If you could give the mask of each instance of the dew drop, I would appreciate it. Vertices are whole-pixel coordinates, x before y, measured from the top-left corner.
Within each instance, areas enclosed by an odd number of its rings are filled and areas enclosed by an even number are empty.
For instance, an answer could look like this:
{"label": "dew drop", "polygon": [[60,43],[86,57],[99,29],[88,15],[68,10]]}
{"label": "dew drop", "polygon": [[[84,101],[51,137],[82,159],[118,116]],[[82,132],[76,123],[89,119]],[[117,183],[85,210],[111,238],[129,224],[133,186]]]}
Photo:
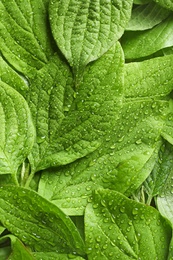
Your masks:
{"label": "dew drop", "polygon": [[123,213],[125,212],[125,207],[120,207],[120,212]]}
{"label": "dew drop", "polygon": [[138,208],[133,208],[132,213],[133,215],[137,215],[139,212]]}

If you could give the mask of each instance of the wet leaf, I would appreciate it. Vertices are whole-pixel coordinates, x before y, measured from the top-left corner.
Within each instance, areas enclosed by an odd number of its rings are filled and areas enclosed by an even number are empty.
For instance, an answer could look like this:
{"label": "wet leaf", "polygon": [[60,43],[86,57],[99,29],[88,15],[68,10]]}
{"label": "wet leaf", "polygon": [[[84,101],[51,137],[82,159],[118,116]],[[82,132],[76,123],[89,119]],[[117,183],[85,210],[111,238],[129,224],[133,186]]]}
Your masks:
{"label": "wet leaf", "polygon": [[16,175],[18,168],[28,155],[32,148],[34,142],[35,134],[35,130],[33,125],[31,116],[29,108],[27,103],[25,99],[15,90],[8,85],[0,81],[0,93],[1,91],[0,100],[0,126],[1,124],[0,135],[1,142],[0,149],[0,174],[11,174]]}
{"label": "wet leaf", "polygon": [[173,19],[171,14],[167,19],[153,28],[152,29],[141,32],[126,32],[122,40],[122,46],[125,53],[126,60],[127,59],[135,59],[148,56],[164,48],[168,47],[173,46]]}
{"label": "wet leaf", "polygon": [[2,0],[0,4],[1,22],[0,21],[1,27],[0,35],[1,37],[0,47],[4,56],[8,61],[16,70],[21,72],[25,74],[26,76],[33,77],[37,69],[39,69],[47,62],[54,52],[54,49],[51,36],[49,32],[49,27],[47,21],[48,5],[49,1],[47,0],[40,1],[28,0],[23,1],[17,0],[10,0],[8,1]]}
{"label": "wet leaf", "polygon": [[[96,133],[101,143],[98,149],[89,154],[85,157],[63,167],[52,170],[48,170],[43,173],[39,186],[39,193],[49,199],[70,215],[79,215],[83,214],[87,201],[91,199],[92,190],[101,187],[107,188],[121,192],[129,196],[138,188],[151,172],[154,166],[157,155],[163,140],[161,134],[170,111],[171,107],[169,102],[164,98],[172,91],[172,78],[165,84],[159,84],[164,82],[164,78],[158,77],[153,85],[158,69],[155,65],[160,60],[154,59],[144,62],[126,64],[124,72],[125,76],[124,87],[119,74],[117,81],[108,81],[111,79],[109,69],[104,81],[99,82],[99,75],[104,75],[105,68],[109,68],[110,58],[106,60],[111,50],[97,61],[89,66],[84,76],[84,84],[80,86],[77,106],[84,116],[85,111],[92,108],[92,124],[86,125],[86,133],[84,132],[81,137],[75,135],[75,138],[86,138],[89,133],[89,138],[94,139]],[[170,67],[171,57],[162,57],[160,61],[160,69],[164,65],[164,70],[171,74],[169,71],[173,68]],[[64,136],[68,133],[70,129],[74,129],[76,120],[74,116],[70,124],[67,118],[63,132]],[[136,67],[138,71],[138,75],[131,70]],[[117,67],[117,60],[112,56],[116,65]],[[100,117],[101,121],[96,121],[96,117]],[[147,75],[148,81],[145,85]],[[71,130],[70,134],[75,131]],[[113,63],[111,68],[113,71]],[[99,130],[98,134],[95,130]]]}
{"label": "wet leaf", "polygon": [[50,21],[53,34],[58,46],[69,62],[78,76],[79,71],[85,67],[90,62],[97,59],[107,51],[121,36],[130,17],[132,2],[131,0],[121,1],[118,0],[108,1],[103,0],[100,2],[96,0],[88,0],[84,2],[77,0],[73,1],[65,0],[52,0],[50,3]]}
{"label": "wet leaf", "polygon": [[132,13],[131,18],[126,28],[126,30],[131,31],[141,31],[146,30],[152,28],[161,22],[166,18],[167,18],[170,13],[169,11],[156,4],[152,2],[146,5],[141,5],[133,9]]}
{"label": "wet leaf", "polygon": [[131,200],[119,193],[108,190],[97,190],[93,196],[93,201],[86,207],[85,216],[85,230],[88,259],[118,259],[122,260],[137,259],[151,260],[156,259],[167,259],[170,240],[171,240],[172,231],[168,222],[161,216],[157,210],[149,206]]}
{"label": "wet leaf", "polygon": [[7,186],[9,185],[0,187],[0,202],[1,206],[0,211],[0,220],[4,226],[16,236],[25,244],[37,251],[41,251],[65,253],[71,253],[84,254],[84,245],[82,240],[76,228],[70,218],[63,213],[60,209],[37,194],[36,192],[19,187]]}

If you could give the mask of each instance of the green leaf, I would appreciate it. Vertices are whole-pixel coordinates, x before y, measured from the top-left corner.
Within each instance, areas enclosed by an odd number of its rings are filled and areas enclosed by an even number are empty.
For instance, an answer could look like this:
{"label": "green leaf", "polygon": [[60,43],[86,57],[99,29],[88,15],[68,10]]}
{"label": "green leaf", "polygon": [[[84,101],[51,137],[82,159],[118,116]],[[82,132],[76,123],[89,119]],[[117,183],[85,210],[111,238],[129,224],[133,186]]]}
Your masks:
{"label": "green leaf", "polygon": [[167,221],[163,218],[157,210],[153,208],[129,199],[119,193],[108,190],[97,190],[93,196],[93,200],[92,203],[88,204],[85,213],[85,230],[88,259],[118,259],[122,260],[137,259],[151,260],[156,259],[160,259],[167,260],[169,245],[171,239],[172,231],[170,226]]}
{"label": "green leaf", "polygon": [[12,246],[12,251],[10,255],[8,256],[8,260],[34,260],[34,259],[29,251],[22,243],[18,238],[12,235],[10,235],[6,236],[6,237],[10,238]]}
{"label": "green leaf", "polygon": [[80,236],[75,226],[69,217],[64,214],[61,210],[40,196],[35,192],[31,190],[24,189],[24,188],[7,185],[0,188],[0,220],[3,224],[10,232],[16,236],[26,245],[31,247],[37,251],[57,252],[61,253],[84,254],[84,246],[83,241]]}
{"label": "green leaf", "polygon": [[29,153],[32,148],[34,142],[35,134],[35,130],[32,121],[29,108],[26,102],[22,96],[15,90],[6,84],[0,81],[0,94],[1,92],[0,101],[0,126],[1,124],[0,137],[1,141],[0,148],[0,156],[1,160],[0,163],[0,174],[16,174],[19,166],[25,159]]}
{"label": "green leaf", "polygon": [[0,59],[0,79],[5,83],[11,86],[16,90],[22,95],[25,96],[28,89],[28,87],[26,79],[15,72],[9,65],[1,56]]}
{"label": "green leaf", "polygon": [[132,2],[131,0],[118,0],[108,1],[102,0],[101,2],[94,0],[81,1],[77,0],[71,1],[67,0],[63,1],[59,0],[51,0],[50,5],[50,21],[53,34],[58,46],[67,59],[74,70],[74,72],[78,74],[89,62],[95,60],[105,53],[121,36],[130,17]]}
{"label": "green leaf", "polygon": [[145,57],[154,53],[164,48],[168,47],[173,46],[173,22],[172,15],[170,15],[167,19],[158,25],[151,29],[143,32],[126,32],[123,37],[121,43],[122,41],[122,45],[125,55],[126,59],[136,59],[141,57]]}
{"label": "green leaf", "polygon": [[171,145],[166,142],[161,148],[159,152],[158,157],[156,161],[156,163],[152,172],[146,180],[144,184],[146,192],[147,192],[148,196],[148,203],[150,203],[153,197],[159,194],[162,190],[172,170],[173,164],[173,149],[172,145]]}
{"label": "green leaf", "polygon": [[170,103],[170,112],[165,123],[165,127],[163,128],[162,135],[165,139],[166,140],[173,145],[173,111],[172,113],[173,109],[173,103],[171,98]]}
{"label": "green leaf", "polygon": [[[131,98],[141,97],[142,98],[151,97],[155,99],[160,96],[161,97],[168,95],[172,91],[173,87],[173,80],[172,76],[173,72],[173,55],[165,56],[151,59],[141,62],[132,62],[125,65],[125,77],[124,75],[125,84],[124,93],[126,97]],[[137,76],[136,71],[139,71]],[[170,104],[172,107],[171,103]]]}
{"label": "green leaf", "polygon": [[5,228],[4,227],[0,225],[0,235],[4,232]]}
{"label": "green leaf", "polygon": [[[56,54],[42,69],[38,71],[35,77],[31,82],[27,98],[31,111],[33,119],[34,124],[36,128],[37,138],[29,158],[32,168],[33,166],[32,172],[37,171],[39,165],[44,168],[42,161],[46,154],[47,150],[50,150],[51,144],[55,142],[54,137],[58,130],[64,116],[65,105],[71,107],[71,101],[69,97],[73,94],[74,90],[72,89],[73,85],[72,81],[72,77],[68,67]],[[58,146],[57,149],[58,152]]]}
{"label": "green leaf", "polygon": [[156,25],[163,21],[166,17],[167,18],[170,13],[169,11],[156,4],[152,2],[150,4],[144,5],[139,6],[133,9],[131,17],[129,22],[126,28],[126,30],[133,31],[141,31],[152,28]]}
{"label": "green leaf", "polygon": [[44,66],[41,70],[37,72],[36,76],[32,81],[28,95],[28,101],[31,111],[36,129],[37,137],[36,141],[29,157],[32,168],[32,173],[49,167],[63,165],[72,162],[81,157],[93,151],[99,146],[99,142],[92,140],[75,140],[74,136],[68,137],[65,136],[64,132],[59,130],[66,113],[68,114],[73,100],[70,95],[74,95],[72,76],[67,65],[56,55],[56,56],[52,58],[48,64]]}
{"label": "green leaf", "polygon": [[[141,74],[131,75],[131,65],[126,65],[125,72],[126,79],[124,81],[128,90],[126,93],[126,98],[122,96],[122,71],[119,72],[117,81],[112,81],[110,75],[109,69],[103,82],[97,81],[99,75],[103,77],[105,72],[105,68],[109,68],[109,61],[111,70],[116,71],[116,66],[121,66],[114,57],[115,69],[113,69],[113,64],[110,57],[107,61],[107,55],[112,52],[110,51],[97,61],[89,66],[84,75],[84,82],[79,89],[79,97],[84,101],[78,102],[83,115],[86,107],[95,102],[97,106],[92,106],[93,115],[100,115],[101,121],[97,121],[95,117],[91,117],[93,129],[90,125],[85,127],[87,130],[85,135],[82,133],[83,138],[89,133],[93,134],[99,127],[101,144],[99,148],[85,157],[65,166],[43,172],[39,185],[39,193],[49,199],[63,210],[66,214],[73,215],[82,215],[88,200],[92,198],[92,190],[101,187],[119,191],[129,196],[141,185],[151,172],[154,166],[157,154],[160,148],[162,141],[161,133],[165,123],[166,118],[169,113],[170,107],[169,101],[165,100],[165,96],[170,92],[172,87],[168,84],[166,89],[162,84],[162,91],[158,91],[157,85],[160,87],[160,78],[156,85],[153,85],[153,82],[149,82],[148,93],[143,98],[143,87],[140,91],[136,91],[136,97],[130,97],[131,90],[129,88],[134,86],[128,83],[133,77],[136,87],[140,84],[143,78],[142,77],[146,78],[145,71],[147,66],[149,67],[147,77],[152,78],[155,69],[152,69],[154,61],[140,66]],[[68,122],[63,129],[64,136],[68,128],[74,129],[73,125]],[[71,122],[76,122],[75,117]],[[153,93],[154,98],[149,96]],[[167,68],[169,72],[169,61]],[[74,135],[75,139],[79,136]],[[95,83],[93,87],[91,82]]]}
{"label": "green leaf", "polygon": [[[169,183],[167,188],[168,188],[167,192],[165,191],[166,194],[161,193],[163,194],[157,198],[157,204],[159,212],[166,218],[170,221],[173,226],[173,213],[172,206],[173,202],[172,189],[171,190]],[[173,177],[172,173],[171,171],[171,174]],[[172,183],[172,182],[173,181],[169,182]]]}
{"label": "green leaf", "polygon": [[162,174],[165,174],[165,180],[162,185],[161,189],[159,191],[159,195],[157,199],[157,205],[160,212],[160,213],[168,219],[169,219],[173,226],[173,212],[172,208],[173,198],[173,174],[173,147],[169,145],[167,145],[167,150],[166,148],[165,156],[162,158],[163,172]]}
{"label": "green leaf", "polygon": [[[98,148],[105,137],[104,132],[108,131],[105,125],[109,123],[110,118],[116,118],[112,112],[115,103],[119,104],[122,100],[115,97],[121,93],[122,71],[123,62],[122,51],[119,44],[117,44],[106,54],[104,59],[99,61],[97,66],[92,69],[88,68],[89,77],[86,73],[85,79],[85,83],[81,85],[79,90],[76,94],[72,88],[72,83],[71,74],[67,66],[60,60],[56,57],[47,65],[38,72],[36,77],[31,86],[28,101],[30,105],[37,131],[37,141],[29,158],[31,163],[35,165],[36,171],[53,166],[65,165],[87,155]],[[105,89],[108,96],[106,101],[102,95],[105,82],[117,85],[112,87],[111,94],[108,84]],[[73,100],[68,100],[69,92],[74,96]],[[110,113],[107,113],[106,107],[110,106]],[[108,70],[105,70],[105,60],[107,62]],[[103,85],[101,92],[99,84]],[[112,64],[115,58],[117,63]],[[98,70],[101,66],[103,71]],[[111,102],[112,95],[115,96]],[[86,88],[86,83],[88,86],[88,91]],[[120,68],[117,70],[118,64]],[[91,85],[91,80],[94,83]],[[109,72],[109,79],[107,75]],[[103,116],[105,119],[101,120]]]}
{"label": "green leaf", "polygon": [[49,59],[53,52],[51,36],[49,32],[49,27],[47,22],[47,18],[48,0],[31,1],[27,0],[22,1],[18,0],[10,0],[8,1],[2,0],[0,4],[1,21],[0,23],[1,27],[0,34],[1,38],[0,45],[1,50],[4,56],[13,67],[17,70],[21,72],[30,77],[32,77],[35,73],[36,69],[40,69]]}
{"label": "green leaf", "polygon": [[165,8],[169,9],[173,11],[173,1],[171,0],[154,0],[154,1]]}

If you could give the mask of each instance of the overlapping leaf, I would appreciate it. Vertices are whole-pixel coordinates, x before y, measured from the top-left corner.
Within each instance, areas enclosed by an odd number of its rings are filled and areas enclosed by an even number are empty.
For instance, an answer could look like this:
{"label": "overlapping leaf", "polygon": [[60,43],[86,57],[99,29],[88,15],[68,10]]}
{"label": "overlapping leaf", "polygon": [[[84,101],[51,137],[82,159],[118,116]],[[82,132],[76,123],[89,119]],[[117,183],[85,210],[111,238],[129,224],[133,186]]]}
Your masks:
{"label": "overlapping leaf", "polygon": [[26,79],[25,79],[13,70],[8,64],[1,56],[0,58],[0,75],[1,81],[2,81],[7,84],[14,88],[16,90],[21,94],[24,96],[26,96],[26,93],[28,89],[28,85]]}
{"label": "overlapping leaf", "polygon": [[170,177],[169,177],[171,173],[173,165],[173,152],[172,145],[171,145],[166,142],[166,143],[163,144],[159,152],[157,160],[154,168],[152,172],[144,183],[145,189],[148,195],[148,203],[151,202],[152,198],[161,193],[164,186],[167,181],[168,178],[170,182]]}
{"label": "overlapping leaf", "polygon": [[1,26],[0,35],[1,39],[0,44],[0,48],[2,52],[5,57],[14,68],[19,71],[30,77],[35,73],[36,69],[40,69],[49,59],[53,52],[53,44],[51,44],[51,38],[47,21],[48,11],[48,0],[33,1],[25,0],[26,1],[15,0],[11,0],[7,1],[3,0],[0,3],[0,22]]}
{"label": "overlapping leaf", "polygon": [[110,1],[100,0],[102,1],[94,0],[81,1],[77,0],[73,1],[65,0],[51,0],[50,5],[50,21],[53,34],[56,41],[60,49],[76,72],[78,74],[80,69],[87,65],[91,61],[95,60],[108,50],[121,36],[130,17],[132,2],[131,0],[122,0],[124,1],[116,0]]}
{"label": "overlapping leaf", "polygon": [[12,247],[12,251],[10,255],[8,256],[8,260],[34,260],[34,259],[29,251],[20,240],[16,237],[12,235],[9,235],[5,237],[10,238]]}
{"label": "overlapping leaf", "polygon": [[[163,216],[173,223],[172,175],[173,115],[172,89],[173,61],[173,37],[172,0],[155,0],[155,3],[147,0],[109,0],[93,1],[67,0],[23,0],[2,0],[0,4],[0,53],[0,78],[0,141],[0,221],[1,247],[11,239],[12,252],[9,245],[0,250],[0,258],[5,259],[73,259],[142,259],[146,260],[161,259],[169,260],[173,258],[172,226],[154,209],[129,199],[122,194],[135,198],[139,190],[145,195],[146,203],[151,203],[153,196],[158,196],[156,205]],[[125,58],[143,60],[149,57],[147,61],[124,64],[123,50],[117,41],[125,30],[143,30],[143,32],[126,32],[120,41],[125,52]],[[40,196],[34,191],[19,187],[3,185],[9,183],[17,184],[20,178],[20,184],[35,190],[39,187]],[[53,36],[62,53],[61,55],[54,43]],[[85,251],[84,238],[87,244],[87,256]],[[131,15],[128,29],[125,27]],[[82,220],[85,213],[85,228]],[[154,59],[150,57],[168,55]],[[66,214],[75,216],[70,219]],[[13,234],[4,236],[8,231]],[[134,8],[131,14],[132,2]],[[72,67],[72,73],[67,61]]]}
{"label": "overlapping leaf", "polygon": [[[100,123],[100,130],[105,129],[103,142],[98,149],[84,158],[62,168],[58,168],[53,175],[50,170],[44,173],[40,183],[39,192],[44,196],[48,198],[70,215],[77,214],[82,214],[88,200],[91,196],[92,190],[99,187],[109,188],[130,195],[143,182],[153,169],[159,148],[161,144],[161,133],[167,116],[169,112],[169,102],[160,98],[170,93],[172,89],[172,78],[164,85],[160,85],[160,78],[156,81],[154,86],[152,81],[158,69],[152,65],[158,61],[154,59],[149,61],[136,64],[130,64],[125,66],[125,94],[126,98],[122,99],[121,92],[119,86],[117,93],[111,94],[111,89],[115,87],[110,82],[104,81],[105,87],[101,88],[102,84],[95,85],[95,91],[104,90],[102,99],[116,99],[112,109],[107,105],[102,109],[98,104],[94,112],[101,115],[103,124]],[[97,79],[96,69],[102,74],[102,70],[105,71],[106,65],[106,55],[99,60],[104,60],[103,65],[98,61],[94,64],[90,66],[88,70],[91,71],[93,65],[93,73],[92,77],[88,74],[84,74],[84,90],[81,85],[79,90],[89,93],[91,92],[90,87],[93,86],[86,83]],[[170,63],[173,57],[163,57],[161,58],[165,65],[165,70],[171,73],[172,69]],[[109,116],[109,126],[106,127],[102,111],[111,111],[112,120]],[[131,68],[138,65],[138,75],[131,73]],[[141,83],[146,78],[145,70],[148,78],[148,86]],[[82,109],[87,99],[82,98],[81,107]],[[106,89],[108,89],[107,95],[105,97]],[[67,129],[72,125],[66,125]],[[108,78],[110,78],[110,73],[108,72]],[[141,88],[137,87],[140,83]],[[121,103],[117,103],[118,99]],[[50,188],[54,185],[54,189]],[[134,96],[130,93],[135,93]]]}
{"label": "overlapping leaf", "polygon": [[[78,130],[84,128],[81,124],[78,129],[70,128],[70,131],[75,132],[70,135],[65,133],[63,126],[64,125],[63,120],[66,114],[68,115],[68,111],[72,105],[75,94],[73,88],[73,80],[68,66],[56,56],[51,59],[49,63],[39,71],[34,79],[33,79],[28,96],[28,100],[36,128],[37,132],[37,139],[29,157],[30,162],[32,166],[32,172],[33,172],[53,166],[57,166],[66,164],[86,155],[94,150],[99,146],[99,142],[97,140],[85,139],[81,140]],[[74,124],[78,123],[80,116],[74,112],[75,118],[67,116],[67,122]],[[60,130],[61,123],[62,125]]]}
{"label": "overlapping leaf", "polygon": [[134,201],[129,199],[117,192],[113,192],[109,190],[99,190],[95,192],[92,203],[88,204],[85,213],[85,231],[87,251],[89,260],[96,259],[117,259],[121,260],[138,259],[150,260],[157,259],[167,259],[170,240],[171,240],[172,232],[170,225],[159,213],[156,209]]}
{"label": "overlapping leaf", "polygon": [[148,4],[143,6],[144,5],[141,5],[133,9],[131,17],[129,22],[127,26],[126,25],[126,30],[133,31],[141,31],[146,30],[152,28],[156,25],[163,21],[168,16],[170,12],[157,4],[156,4],[152,2]]}
{"label": "overlapping leaf", "polygon": [[57,252],[62,253],[69,253],[84,254],[84,245],[82,240],[76,228],[70,218],[64,214],[61,210],[34,192],[20,187],[8,186],[8,185],[0,188],[0,202],[1,206],[0,211],[0,220],[6,228],[19,238],[23,242],[37,251]]}
{"label": "overlapping leaf", "polygon": [[[124,93],[127,98],[134,98],[139,97],[142,99],[149,97],[151,97],[154,99],[168,95],[172,91],[173,87],[173,80],[172,76],[173,70],[173,55],[168,55],[168,56],[151,59],[141,62],[136,62],[130,63],[125,65],[125,77],[124,75],[125,84]],[[138,70],[138,75],[135,74]],[[170,118],[170,125],[172,121]],[[172,106],[171,104],[170,102],[170,106]],[[172,111],[172,107],[170,111]]]}
{"label": "overlapping leaf", "polygon": [[29,108],[26,101],[24,99],[19,93],[8,85],[0,81],[0,126],[1,124],[0,133],[0,138],[1,142],[0,147],[0,174],[13,174],[15,175],[20,165],[25,159],[30,152],[32,148],[34,142],[35,136],[35,130],[33,125],[31,116]]}
{"label": "overlapping leaf", "polygon": [[154,53],[164,48],[168,47],[173,46],[173,19],[171,14],[167,19],[158,25],[153,28],[152,29],[141,32],[126,32],[122,39],[122,46],[125,53],[126,60],[127,59],[136,59],[141,57],[145,57]]}

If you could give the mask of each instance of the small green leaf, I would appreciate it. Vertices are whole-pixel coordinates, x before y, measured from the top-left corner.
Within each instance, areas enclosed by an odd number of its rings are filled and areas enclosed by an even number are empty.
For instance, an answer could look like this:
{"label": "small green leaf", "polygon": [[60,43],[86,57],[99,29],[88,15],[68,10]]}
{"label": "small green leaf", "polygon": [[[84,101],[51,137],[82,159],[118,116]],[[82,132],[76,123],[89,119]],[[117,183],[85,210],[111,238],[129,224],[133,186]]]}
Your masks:
{"label": "small green leaf", "polygon": [[29,251],[18,238],[12,235],[10,235],[6,236],[6,237],[10,238],[12,247],[12,251],[8,258],[8,260],[34,260],[34,259]]}
{"label": "small green leaf", "polygon": [[95,60],[105,53],[121,36],[130,17],[132,2],[131,0],[116,0],[110,1],[101,0],[100,2],[96,0],[88,0],[84,1],[76,0],[72,1],[66,0],[52,0],[50,3],[50,21],[53,34],[58,46],[67,59],[74,70],[74,72],[78,74],[80,69],[82,69],[91,61]]}
{"label": "small green leaf", "polygon": [[20,239],[23,243],[37,251],[57,252],[61,253],[84,254],[84,246],[83,241],[80,236],[75,226],[69,217],[66,215],[58,208],[40,196],[34,191],[25,189],[20,187],[10,186],[9,185],[0,187],[0,220],[3,224],[9,231]]}
{"label": "small green leaf", "polygon": [[152,2],[150,4],[144,5],[139,6],[133,9],[131,17],[129,22],[126,28],[126,30],[133,31],[141,31],[146,30],[152,28],[161,22],[166,18],[167,18],[170,13],[169,11],[156,4]]}
{"label": "small green leaf", "polygon": [[35,130],[33,125],[29,108],[26,102],[22,96],[15,90],[6,84],[0,81],[0,94],[1,92],[0,101],[0,123],[1,127],[0,132],[0,137],[1,141],[0,148],[0,174],[16,174],[19,166],[25,159],[30,152],[32,148],[34,142],[35,134]]}
{"label": "small green leaf", "polygon": [[11,86],[21,94],[21,95],[26,96],[26,93],[28,89],[28,83],[25,78],[16,73],[2,57],[0,57],[0,79],[5,83]]}
{"label": "small green leaf", "polygon": [[173,148],[171,145],[167,144],[166,149],[167,147],[164,157],[160,159],[162,159],[161,165],[163,169],[162,168],[163,173],[161,174],[165,174],[165,180],[159,190],[159,195],[157,199],[157,205],[160,212],[163,216],[170,220],[170,221],[173,226],[173,212],[172,208],[173,198]]}
{"label": "small green leaf", "polygon": [[157,195],[160,194],[168,178],[172,171],[173,165],[173,149],[172,145],[171,145],[166,142],[166,143],[163,144],[159,152],[158,157],[155,164],[154,168],[152,172],[149,176],[144,183],[145,189],[148,195],[148,203],[151,202],[152,198]]}
{"label": "small green leaf", "polygon": [[119,260],[140,259],[148,260],[159,259],[166,260],[168,256],[169,243],[170,243],[172,232],[170,225],[160,214],[157,210],[149,206],[131,200],[119,193],[108,190],[97,190],[93,195],[93,201],[86,207],[85,216],[85,231],[87,251],[89,260],[96,259],[101,259],[105,260],[110,259],[121,259]]}
{"label": "small green leaf", "polygon": [[168,47],[173,46],[173,22],[172,15],[170,15],[167,19],[158,25],[151,29],[143,32],[127,32],[125,33],[123,38],[122,39],[122,45],[125,55],[126,59],[136,59],[141,57],[145,57],[154,53],[164,48]]}

